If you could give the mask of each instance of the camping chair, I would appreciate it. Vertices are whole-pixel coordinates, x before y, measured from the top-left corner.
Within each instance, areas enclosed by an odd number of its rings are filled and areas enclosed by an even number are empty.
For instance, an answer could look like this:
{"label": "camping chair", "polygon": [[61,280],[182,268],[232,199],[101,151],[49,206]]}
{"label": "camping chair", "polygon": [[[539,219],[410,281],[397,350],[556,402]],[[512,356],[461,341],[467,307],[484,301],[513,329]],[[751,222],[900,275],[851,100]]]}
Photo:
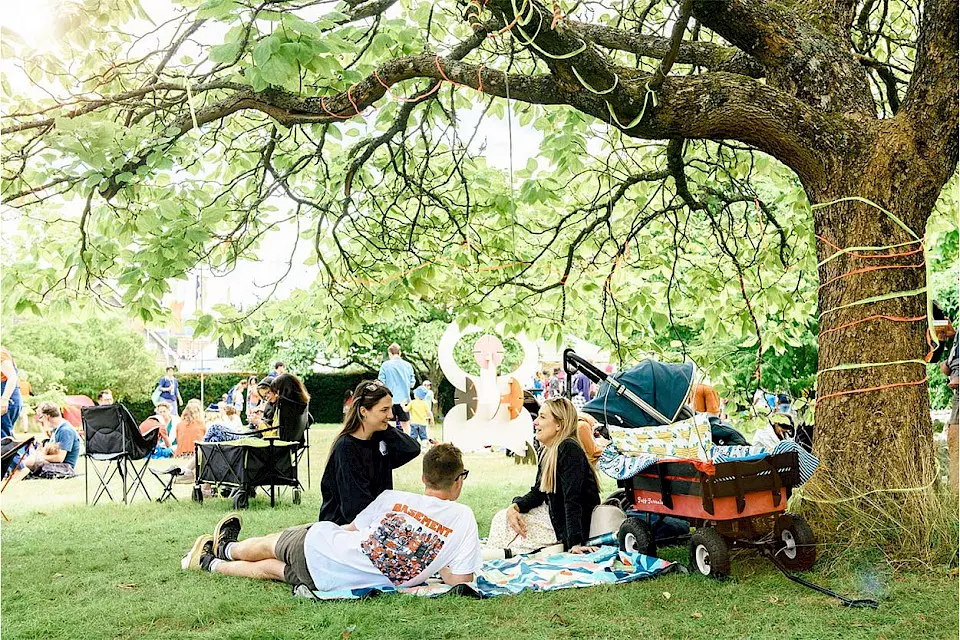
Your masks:
{"label": "camping chair", "polygon": [[294,454],[294,466],[299,467],[301,460],[306,456],[307,476],[307,487],[311,487],[311,478],[309,448],[309,426],[311,418],[307,405],[296,400],[285,398],[279,398],[277,409],[280,415],[279,420],[279,435],[281,440],[300,443],[300,447]]}
{"label": "camping chair", "polygon": [[[13,461],[17,454],[24,453],[27,448],[33,443],[34,439],[32,436],[22,441],[17,441],[12,437],[6,437],[2,439],[2,459],[0,459],[0,470],[7,474],[0,492],[1,494],[16,476],[18,482],[23,476],[16,473],[16,468],[7,468],[12,466]],[[9,522],[9,518],[0,509],[0,514],[5,522]]]}
{"label": "camping chair", "polygon": [[[122,496],[124,504],[130,504],[140,488],[148,500],[150,500],[143,478],[159,437],[159,430],[153,430],[141,435],[137,422],[126,408],[120,404],[86,407],[81,412],[86,444],[85,461],[85,499],[90,505],[88,465],[92,466],[100,482],[92,502],[94,506],[104,493],[114,502],[108,486],[115,475],[119,474],[122,480]],[[104,462],[103,470],[96,465]],[[142,465],[136,464],[142,460]]]}

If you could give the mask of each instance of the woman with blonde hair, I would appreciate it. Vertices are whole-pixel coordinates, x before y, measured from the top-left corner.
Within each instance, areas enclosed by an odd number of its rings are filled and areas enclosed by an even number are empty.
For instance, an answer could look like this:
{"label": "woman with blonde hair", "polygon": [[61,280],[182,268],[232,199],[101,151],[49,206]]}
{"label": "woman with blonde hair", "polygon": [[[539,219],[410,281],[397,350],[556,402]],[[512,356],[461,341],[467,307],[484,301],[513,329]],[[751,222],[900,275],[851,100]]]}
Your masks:
{"label": "woman with blonde hair", "polygon": [[574,553],[589,553],[597,548],[584,546],[589,532],[593,509],[600,504],[599,480],[578,439],[578,416],[575,407],[567,398],[559,397],[544,401],[534,425],[537,440],[543,445],[535,483],[526,495],[515,498],[506,512],[506,523],[517,536],[526,538],[528,534],[528,521],[525,515],[546,503],[556,541],[562,543],[564,549]]}
{"label": "woman with blonde hair", "polygon": [[184,408],[177,429],[177,442],[175,456],[189,455],[195,453],[195,441],[202,441],[206,432],[206,426],[202,406],[199,402],[191,400]]}

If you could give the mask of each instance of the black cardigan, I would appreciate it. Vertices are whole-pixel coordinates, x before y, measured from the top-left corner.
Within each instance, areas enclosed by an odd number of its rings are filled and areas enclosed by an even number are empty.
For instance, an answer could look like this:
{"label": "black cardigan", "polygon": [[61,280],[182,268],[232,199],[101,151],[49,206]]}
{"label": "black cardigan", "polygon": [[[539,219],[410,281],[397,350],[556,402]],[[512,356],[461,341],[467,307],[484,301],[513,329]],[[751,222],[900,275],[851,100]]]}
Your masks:
{"label": "black cardigan", "polygon": [[364,440],[348,435],[340,436],[333,446],[321,480],[321,492],[323,500],[318,519],[344,525],[353,522],[357,514],[369,505],[384,491],[393,488],[392,470],[400,467],[417,457],[420,453],[420,444],[391,425],[384,431],[375,433],[370,440]]}
{"label": "black cardigan", "polygon": [[547,501],[551,521],[558,539],[566,549],[585,543],[589,532],[593,508],[600,504],[599,488],[594,474],[583,450],[573,439],[568,439],[559,444],[558,452],[554,493],[546,494],[539,489],[543,466],[538,466],[535,484],[526,495],[514,498],[513,502],[517,504],[521,513],[525,513]]}

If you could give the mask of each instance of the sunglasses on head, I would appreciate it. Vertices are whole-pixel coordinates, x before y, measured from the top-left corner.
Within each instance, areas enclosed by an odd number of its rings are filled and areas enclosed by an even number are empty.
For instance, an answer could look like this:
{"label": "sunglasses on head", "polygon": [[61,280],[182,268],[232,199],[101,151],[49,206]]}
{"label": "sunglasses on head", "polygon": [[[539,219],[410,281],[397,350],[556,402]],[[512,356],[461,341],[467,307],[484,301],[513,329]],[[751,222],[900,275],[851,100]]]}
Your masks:
{"label": "sunglasses on head", "polygon": [[376,391],[385,387],[385,385],[381,382],[378,381],[374,382],[370,382],[365,384],[364,389],[366,391],[372,392]]}
{"label": "sunglasses on head", "polygon": [[461,478],[466,479],[469,475],[469,470],[465,469],[457,476],[456,475],[455,481],[460,479]]}

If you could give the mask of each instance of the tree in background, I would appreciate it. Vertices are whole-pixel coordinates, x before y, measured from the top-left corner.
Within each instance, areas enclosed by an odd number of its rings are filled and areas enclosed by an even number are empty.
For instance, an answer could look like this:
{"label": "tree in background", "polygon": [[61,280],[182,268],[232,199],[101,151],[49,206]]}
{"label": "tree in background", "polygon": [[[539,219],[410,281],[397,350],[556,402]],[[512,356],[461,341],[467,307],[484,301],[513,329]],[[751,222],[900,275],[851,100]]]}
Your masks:
{"label": "tree in background", "polygon": [[[879,534],[919,552],[938,547],[932,526],[943,514],[933,490],[935,472],[924,363],[927,223],[957,165],[957,0],[794,0],[658,0],[626,3],[499,0],[467,3],[387,0],[345,1],[329,11],[299,0],[254,5],[218,0],[184,8],[151,34],[152,50],[128,23],[144,15],[139,3],[120,0],[104,15],[100,2],[70,3],[61,12],[65,50],[43,53],[14,42],[23,70],[3,81],[45,88],[16,95],[5,118],[3,200],[20,208],[23,227],[42,236],[4,265],[5,304],[19,311],[70,306],[69,297],[102,285],[146,320],[158,313],[167,278],[184,273],[199,261],[225,268],[257,252],[263,234],[285,223],[313,246],[325,298],[300,297],[321,334],[346,346],[385,310],[409,312],[415,298],[440,306],[455,304],[462,320],[561,337],[564,331],[605,339],[623,361],[645,350],[654,337],[701,316],[701,360],[726,341],[754,342],[758,355],[804,332],[812,315],[818,317],[818,451],[824,464],[804,494],[825,506],[841,497],[877,516]],[[514,120],[541,136],[535,156],[506,175],[489,164],[468,122],[505,116],[512,139]],[[804,277],[818,281],[816,299],[795,300]],[[224,330],[242,333],[242,322],[224,310]],[[885,489],[907,489],[890,504],[875,504]],[[849,529],[845,516],[826,506],[821,516]],[[213,316],[198,318],[198,330],[213,328]]]}
{"label": "tree in background", "polygon": [[137,401],[149,396],[163,372],[152,353],[147,350],[142,336],[127,327],[123,320],[116,318],[94,318],[74,322],[42,320],[31,318],[4,320],[4,344],[14,355],[19,367],[26,371],[37,399],[48,399],[50,394],[85,395],[95,399],[98,391],[109,387],[118,401],[132,400]]}

